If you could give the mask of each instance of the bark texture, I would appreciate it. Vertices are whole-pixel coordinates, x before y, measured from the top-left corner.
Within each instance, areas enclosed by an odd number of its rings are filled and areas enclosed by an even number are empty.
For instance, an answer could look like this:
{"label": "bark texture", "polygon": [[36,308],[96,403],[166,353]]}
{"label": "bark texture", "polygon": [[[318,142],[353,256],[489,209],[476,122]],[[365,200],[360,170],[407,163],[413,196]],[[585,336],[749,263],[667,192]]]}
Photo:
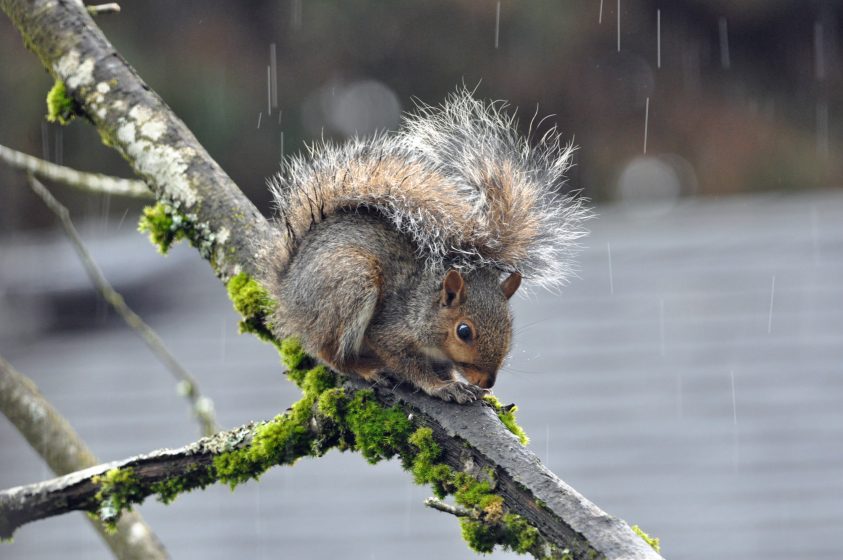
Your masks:
{"label": "bark texture", "polygon": [[0,6],[21,33],[26,44],[54,77],[64,83],[67,95],[73,98],[84,116],[96,126],[103,141],[120,152],[135,172],[152,190],[159,201],[165,202],[190,219],[199,237],[194,243],[212,263],[217,274],[225,280],[242,269],[252,274],[263,241],[278,234],[199,143],[187,127],[121,57],[96,25],[81,2],[73,0],[1,0]]}

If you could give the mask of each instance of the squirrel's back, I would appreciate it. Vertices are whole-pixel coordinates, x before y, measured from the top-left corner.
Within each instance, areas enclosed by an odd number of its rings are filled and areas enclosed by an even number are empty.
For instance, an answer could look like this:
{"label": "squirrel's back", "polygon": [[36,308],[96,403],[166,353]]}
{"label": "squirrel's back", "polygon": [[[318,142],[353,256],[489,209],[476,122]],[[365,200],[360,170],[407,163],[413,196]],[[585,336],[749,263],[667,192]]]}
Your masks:
{"label": "squirrel's back", "polygon": [[283,246],[271,249],[271,277],[281,276],[315,224],[356,209],[365,209],[411,241],[416,257],[430,270],[453,268],[466,271],[488,266],[504,272],[517,272],[538,285],[554,286],[564,282],[571,269],[571,258],[578,248],[577,240],[585,234],[581,224],[587,213],[579,199],[562,194],[565,171],[569,168],[572,146],[562,145],[556,131],[549,132],[533,146],[516,133],[514,119],[503,112],[504,105],[477,101],[463,90],[450,97],[442,107],[424,107],[404,118],[400,131],[367,139],[354,139],[342,145],[328,143],[310,148],[310,157],[293,157],[281,172],[270,181],[278,211],[278,221],[285,234]]}

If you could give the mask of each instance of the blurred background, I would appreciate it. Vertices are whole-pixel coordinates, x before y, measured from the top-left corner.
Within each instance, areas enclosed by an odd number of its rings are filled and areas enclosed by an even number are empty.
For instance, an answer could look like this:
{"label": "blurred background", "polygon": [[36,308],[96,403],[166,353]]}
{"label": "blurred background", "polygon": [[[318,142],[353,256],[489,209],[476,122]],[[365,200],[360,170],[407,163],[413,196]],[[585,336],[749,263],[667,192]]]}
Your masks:
{"label": "blurred background", "polygon": [[[532,446],[553,471],[603,508],[661,538],[666,558],[840,558],[843,514],[843,216],[843,160],[839,157],[843,103],[841,2],[785,0],[623,0],[395,2],[197,1],[121,1],[122,13],[96,19],[116,48],[187,124],[207,150],[266,214],[272,213],[264,179],[276,171],[281,158],[322,137],[338,139],[394,128],[415,99],[436,105],[459,85],[475,88],[477,97],[508,100],[525,134],[533,117],[536,135],[554,125],[579,146],[568,185],[593,199],[598,215],[580,262],[580,276],[559,294],[533,293],[516,301],[516,349],[495,391],[503,401],[518,403]],[[0,164],[0,353],[33,378],[105,461],[194,440],[197,432],[168,376],[137,338],[97,297],[49,211],[27,189],[22,175]],[[181,498],[168,508],[152,502],[140,508],[176,558],[280,557],[470,557],[454,520],[420,505],[429,490],[414,486],[395,463],[370,467],[358,456],[333,453],[324,458],[269,472],[260,483],[236,489],[216,488]],[[55,186],[107,276],[199,379],[225,427],[272,416],[296,400],[296,390],[281,377],[273,349],[236,334],[236,317],[209,267],[188,247],[163,258],[134,230],[142,203],[86,194]],[[85,121],[61,128],[44,122],[45,96],[53,82],[4,16],[0,21],[0,144],[82,170],[129,176],[129,169]],[[2,558],[104,558],[109,555],[79,515],[26,526],[0,552]],[[9,487],[50,475],[7,421],[0,419],[0,486]]]}

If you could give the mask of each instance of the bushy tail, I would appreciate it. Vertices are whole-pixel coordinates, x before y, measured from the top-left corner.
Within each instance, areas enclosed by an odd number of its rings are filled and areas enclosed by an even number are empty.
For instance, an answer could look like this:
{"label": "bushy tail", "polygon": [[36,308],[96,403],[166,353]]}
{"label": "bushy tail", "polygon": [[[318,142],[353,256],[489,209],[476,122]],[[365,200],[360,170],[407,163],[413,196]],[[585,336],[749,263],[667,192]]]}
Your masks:
{"label": "bushy tail", "polygon": [[363,208],[377,211],[384,219],[413,239],[428,266],[442,268],[451,266],[466,269],[489,266],[510,272],[517,271],[540,286],[553,287],[565,281],[572,270],[572,258],[579,248],[578,240],[585,235],[582,223],[590,214],[579,198],[560,194],[573,148],[560,142],[559,134],[552,130],[534,146],[516,133],[514,119],[503,112],[505,105],[478,101],[467,91],[458,91],[439,107],[422,107],[414,114],[406,116],[399,131],[365,140],[355,139],[341,145],[327,143],[310,148],[310,157],[293,157],[282,172],[270,180],[279,214],[279,222],[286,232],[286,244],[273,261],[287,263],[298,242],[312,225],[335,213]]}

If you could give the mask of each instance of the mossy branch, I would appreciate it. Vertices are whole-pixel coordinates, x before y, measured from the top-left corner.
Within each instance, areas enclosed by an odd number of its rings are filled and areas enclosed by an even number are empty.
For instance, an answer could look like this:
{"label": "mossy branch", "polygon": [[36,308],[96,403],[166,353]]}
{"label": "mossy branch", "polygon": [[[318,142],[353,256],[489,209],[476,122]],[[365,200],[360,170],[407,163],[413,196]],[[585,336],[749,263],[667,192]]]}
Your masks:
{"label": "mossy branch", "polygon": [[[304,398],[277,419],[209,437],[179,450],[162,451],[90,469],[60,479],[0,492],[0,534],[8,534],[22,523],[73,509],[86,509],[108,519],[145,496],[156,494],[167,502],[181,492],[219,480],[233,484],[258,475],[273,464],[293,462],[301,453],[318,454],[331,447],[355,449],[372,462],[397,455],[418,482],[430,484],[438,495],[452,494],[459,505],[477,514],[462,525],[469,544],[482,551],[497,542],[517,550],[563,558],[658,559],[659,555],[623,522],[606,514],[545,468],[507,427],[511,410],[485,402],[460,407],[399,388],[368,387],[360,381],[347,380],[337,388],[324,383],[331,374],[320,368],[302,369],[308,358],[289,352],[284,356],[292,376],[304,385]],[[261,269],[262,251],[276,244],[279,232],[271,227],[200,145],[186,127],[118,55],[80,3],[45,0],[0,0],[1,7],[54,78],[64,84],[64,96],[75,101],[74,112],[93,122],[105,143],[117,149],[154,192],[160,205],[148,221],[156,238],[166,245],[184,236],[198,249],[225,281],[243,272],[255,276]],[[245,316],[240,328],[271,340],[261,313]],[[552,551],[534,551],[535,534],[557,547]],[[503,537],[492,530],[501,522],[509,525]],[[244,287],[254,280],[239,276]]]}
{"label": "mossy branch", "polygon": [[[85,442],[52,404],[46,400],[31,380],[16,370],[0,355],[0,410],[43,459],[54,473],[61,475],[96,465],[98,461]],[[168,558],[168,554],[153,531],[138,513],[131,512],[121,518],[114,531],[107,531],[103,524],[92,518],[91,523],[109,547],[118,560],[162,560]]]}
{"label": "mossy branch", "polygon": [[[442,402],[403,388],[371,387],[362,381],[343,379],[307,356],[293,339],[279,345],[290,378],[302,388],[303,397],[286,412],[269,421],[243,426],[174,450],[164,450],[103,465],[57,479],[0,492],[0,537],[8,537],[22,524],[75,510],[90,511],[106,523],[116,523],[121,513],[154,494],[167,504],[184,492],[220,482],[233,486],[258,478],[273,465],[290,465],[303,456],[320,456],[332,448],[359,452],[369,463],[398,458],[417,484],[429,484],[440,499],[452,494],[461,511],[470,512],[461,522],[465,539],[473,549],[486,553],[497,545],[541,558],[660,558],[622,522],[603,513],[545,469],[500,420],[494,405],[484,403],[462,406]],[[634,540],[620,538],[627,530]],[[552,492],[540,489],[551,484]],[[482,439],[474,430],[488,435]]]}
{"label": "mossy branch", "polygon": [[278,234],[199,143],[190,131],[162,100],[114,50],[81,2],[57,2],[49,0],[0,0],[0,7],[20,32],[27,47],[35,53],[56,81],[56,87],[51,91],[49,114],[58,120],[67,120],[73,115],[83,117],[95,125],[104,143],[118,151],[159,200],[187,219],[217,274],[225,280],[242,270],[255,274],[258,255],[267,242]]}

